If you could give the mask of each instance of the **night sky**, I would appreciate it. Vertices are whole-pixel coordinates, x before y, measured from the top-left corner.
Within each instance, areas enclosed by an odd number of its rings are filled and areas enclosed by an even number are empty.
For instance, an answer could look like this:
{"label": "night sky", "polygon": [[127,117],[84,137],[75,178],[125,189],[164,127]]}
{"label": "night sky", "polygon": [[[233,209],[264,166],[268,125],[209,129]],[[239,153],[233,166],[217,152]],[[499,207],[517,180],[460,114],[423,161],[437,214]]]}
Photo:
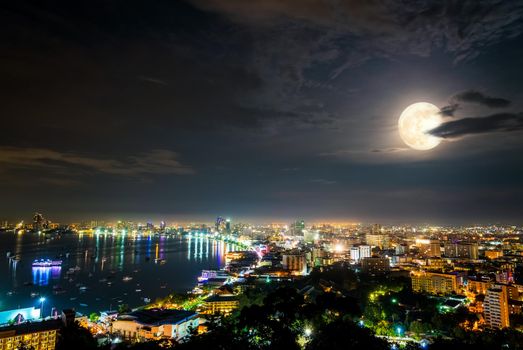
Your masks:
{"label": "night sky", "polygon": [[[218,215],[251,220],[331,219],[391,223],[471,224],[492,222],[523,223],[523,1],[341,0],[146,0],[35,1],[17,0],[0,4],[0,219],[29,219],[34,211],[40,211],[52,221],[94,219],[211,219]],[[397,121],[404,107],[421,100],[440,106],[446,122],[430,132],[444,141],[431,151],[410,150],[398,136]]]}

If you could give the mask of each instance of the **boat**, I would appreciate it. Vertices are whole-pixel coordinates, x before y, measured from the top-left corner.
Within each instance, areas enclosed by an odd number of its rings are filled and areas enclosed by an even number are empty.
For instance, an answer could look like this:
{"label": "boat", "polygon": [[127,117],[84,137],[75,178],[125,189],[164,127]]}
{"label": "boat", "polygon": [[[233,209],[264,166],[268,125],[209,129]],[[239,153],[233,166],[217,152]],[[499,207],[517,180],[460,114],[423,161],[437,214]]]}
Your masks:
{"label": "boat", "polygon": [[127,282],[132,280],[133,278],[130,276],[125,276],[121,279],[125,282]]}
{"label": "boat", "polygon": [[34,298],[40,295],[39,294],[38,292],[31,292],[30,294],[31,298]]}
{"label": "boat", "polygon": [[62,260],[55,260],[45,259],[41,259],[39,260],[37,259],[33,261],[32,266],[35,267],[50,267],[61,266],[62,262]]}
{"label": "boat", "polygon": [[56,285],[53,288],[53,294],[58,295],[56,294],[61,294],[66,293],[66,290],[60,286]]}
{"label": "boat", "polygon": [[141,289],[136,289],[135,292],[140,292],[143,290]]}

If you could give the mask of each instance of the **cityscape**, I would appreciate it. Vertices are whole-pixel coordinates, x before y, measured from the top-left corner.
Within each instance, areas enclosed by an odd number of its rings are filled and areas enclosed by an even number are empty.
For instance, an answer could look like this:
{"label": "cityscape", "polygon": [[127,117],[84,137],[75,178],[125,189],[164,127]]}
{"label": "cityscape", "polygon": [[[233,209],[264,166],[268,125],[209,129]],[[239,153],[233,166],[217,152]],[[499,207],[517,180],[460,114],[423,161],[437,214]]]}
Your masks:
{"label": "cityscape", "polygon": [[513,0],[148,0],[16,0],[0,5],[0,350],[450,350],[523,350],[523,1]]}
{"label": "cityscape", "polygon": [[[516,333],[523,328],[523,227],[505,225],[454,227],[367,224],[357,223],[308,223],[301,219],[290,223],[255,224],[243,223],[221,216],[208,223],[177,224],[164,222],[94,221],[65,224],[51,222],[39,213],[35,213],[32,222],[2,223],[2,242],[11,235],[17,240],[32,234],[38,243],[50,248],[55,241],[60,243],[57,247],[71,247],[71,251],[49,250],[43,258],[26,261],[24,245],[14,245],[6,254],[10,267],[22,273],[24,264],[31,268],[33,278],[24,283],[13,283],[2,302],[4,308],[10,304],[10,298],[25,297],[25,306],[0,312],[1,322],[16,331],[3,340],[6,347],[15,342],[18,331],[34,348],[52,348],[63,322],[75,322],[90,333],[100,346],[154,342],[166,347],[165,342],[191,344],[190,338],[214,331],[216,317],[225,320],[238,317],[249,308],[260,307],[282,288],[288,288],[282,298],[293,297],[298,303],[324,305],[331,323],[338,317],[348,318],[359,327],[373,331],[377,347],[380,340],[394,347],[417,346],[421,348],[440,345],[442,339],[458,339],[468,332],[474,334],[513,329]],[[150,287],[146,296],[133,280],[144,280],[139,270],[129,272],[131,268],[148,264],[165,275],[170,264],[189,264],[194,261],[207,261],[210,255],[219,263],[200,270],[186,290],[167,288],[167,281],[181,277],[175,275],[165,276],[164,282]],[[314,332],[327,326],[304,313],[297,318],[291,328],[297,343],[304,347],[315,343]],[[87,305],[105,298],[88,284],[92,280],[106,290],[118,288],[118,283],[130,285],[141,298],[109,298],[96,309]],[[129,261],[100,248],[107,240],[123,242],[121,254],[132,255]],[[80,242],[84,237],[104,243],[84,250],[80,245],[70,246],[65,242],[69,239]],[[177,259],[168,241],[173,241],[186,243],[181,249],[185,260]],[[143,240],[145,251],[137,244]],[[244,341],[254,341],[249,335]]]}

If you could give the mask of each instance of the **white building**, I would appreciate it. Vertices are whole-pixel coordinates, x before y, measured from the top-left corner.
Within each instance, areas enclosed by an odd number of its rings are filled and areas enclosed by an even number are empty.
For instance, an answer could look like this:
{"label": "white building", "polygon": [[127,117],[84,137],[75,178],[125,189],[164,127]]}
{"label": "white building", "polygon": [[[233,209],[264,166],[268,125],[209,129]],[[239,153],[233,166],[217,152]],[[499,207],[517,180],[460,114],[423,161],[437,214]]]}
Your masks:
{"label": "white building", "polygon": [[360,251],[359,247],[351,247],[350,252],[350,259],[353,261],[358,262],[360,258]]}
{"label": "white building", "polygon": [[359,246],[359,258],[362,259],[373,256],[372,255],[371,248],[371,246],[367,245],[363,245]]}
{"label": "white building", "polygon": [[131,341],[137,341],[152,340],[164,338],[172,338],[179,341],[191,334],[191,331],[199,326],[199,315],[191,311],[179,310],[151,309],[149,310],[141,310],[133,312],[129,314],[119,316],[112,324],[112,333],[120,334],[125,339]]}

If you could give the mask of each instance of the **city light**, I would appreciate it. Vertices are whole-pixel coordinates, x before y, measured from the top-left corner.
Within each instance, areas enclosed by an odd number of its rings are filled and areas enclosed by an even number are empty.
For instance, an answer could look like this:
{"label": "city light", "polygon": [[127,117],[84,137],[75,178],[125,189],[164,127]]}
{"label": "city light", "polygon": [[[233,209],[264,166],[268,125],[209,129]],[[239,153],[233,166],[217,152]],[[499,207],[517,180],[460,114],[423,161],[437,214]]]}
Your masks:
{"label": "city light", "polygon": [[312,334],[312,329],[310,327],[306,327],[304,330],[304,334],[306,337],[310,337]]}

